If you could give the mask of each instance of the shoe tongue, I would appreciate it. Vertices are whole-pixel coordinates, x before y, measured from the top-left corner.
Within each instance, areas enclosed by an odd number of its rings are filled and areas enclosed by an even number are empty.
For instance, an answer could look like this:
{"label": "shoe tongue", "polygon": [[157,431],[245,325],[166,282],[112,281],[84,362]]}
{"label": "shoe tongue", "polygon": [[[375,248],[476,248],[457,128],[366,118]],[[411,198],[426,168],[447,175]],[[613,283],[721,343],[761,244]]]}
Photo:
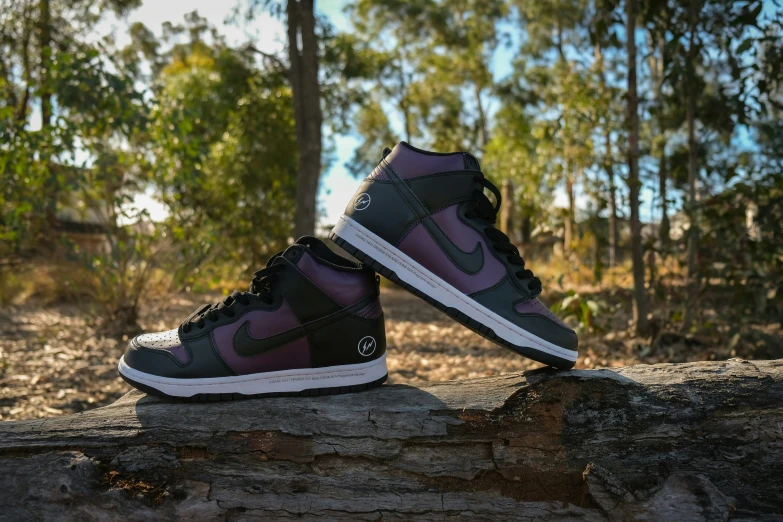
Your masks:
{"label": "shoe tongue", "polygon": [[390,152],[384,151],[384,157],[398,175],[403,178],[408,178],[443,172],[463,171],[467,170],[480,172],[480,166],[478,160],[472,155],[465,152],[443,153],[434,153],[418,149],[405,142],[400,142]]}

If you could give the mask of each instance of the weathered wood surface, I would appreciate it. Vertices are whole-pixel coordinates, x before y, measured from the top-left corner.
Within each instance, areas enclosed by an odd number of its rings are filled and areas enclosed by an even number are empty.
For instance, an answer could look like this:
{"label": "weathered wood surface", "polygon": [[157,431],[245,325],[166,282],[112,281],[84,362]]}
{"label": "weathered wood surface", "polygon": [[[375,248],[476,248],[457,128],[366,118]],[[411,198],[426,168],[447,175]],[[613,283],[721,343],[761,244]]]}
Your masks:
{"label": "weathered wood surface", "polygon": [[473,520],[783,520],[783,361],[735,361],[629,367],[625,369],[559,372],[547,370],[426,386],[384,386],[371,392],[319,398],[250,400],[230,403],[184,404],[159,400],[134,392],[106,407],[76,415],[0,424],[0,519],[5,520],[323,520],[349,518],[367,520],[440,520],[458,518]]}

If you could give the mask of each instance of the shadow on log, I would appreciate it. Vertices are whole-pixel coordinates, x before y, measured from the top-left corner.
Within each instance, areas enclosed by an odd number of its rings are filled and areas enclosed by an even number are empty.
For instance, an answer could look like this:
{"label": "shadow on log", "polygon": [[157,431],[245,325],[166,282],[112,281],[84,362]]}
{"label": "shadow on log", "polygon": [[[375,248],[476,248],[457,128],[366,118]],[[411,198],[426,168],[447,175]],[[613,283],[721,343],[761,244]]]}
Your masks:
{"label": "shadow on log", "polygon": [[164,401],[133,391],[110,406],[79,414],[40,420],[0,423],[0,519],[5,520],[316,520],[348,518],[366,520],[585,520],[778,520],[783,510],[783,361],[730,361],[629,367],[617,370],[537,371],[419,387],[389,385],[370,392],[332,397],[263,399],[223,403],[186,404]]}

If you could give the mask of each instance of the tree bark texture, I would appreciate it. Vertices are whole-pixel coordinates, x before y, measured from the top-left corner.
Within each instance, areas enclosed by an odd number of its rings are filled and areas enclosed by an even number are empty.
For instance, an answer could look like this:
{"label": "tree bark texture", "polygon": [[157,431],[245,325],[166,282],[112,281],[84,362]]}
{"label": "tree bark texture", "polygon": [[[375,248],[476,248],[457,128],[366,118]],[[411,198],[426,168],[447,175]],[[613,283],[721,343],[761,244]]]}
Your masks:
{"label": "tree bark texture", "polygon": [[634,284],[633,317],[637,336],[645,337],[649,334],[648,307],[645,280],[641,224],[639,214],[639,196],[641,185],[639,177],[639,152],[638,148],[639,136],[639,126],[637,80],[637,52],[635,39],[637,8],[637,0],[626,0],[626,44],[628,60],[628,88],[627,103],[628,149],[627,153],[629,169],[628,175],[632,264],[632,268]]}
{"label": "tree bark texture", "polygon": [[426,386],[388,385],[366,393],[326,397],[262,399],[224,403],[188,404],[161,400],[133,391],[110,406],[74,415],[0,424],[0,521],[37,520],[359,520],[614,520],[679,521],[772,520],[783,511],[783,361],[730,361],[681,364],[641,365],[619,369],[557,371],[549,369]]}
{"label": "tree bark texture", "polygon": [[319,69],[318,58],[318,42],[315,32],[314,0],[287,0],[287,21],[289,66],[289,79],[293,93],[296,134],[299,153],[299,163],[297,177],[294,236],[312,235],[315,229],[317,193],[321,171],[322,131],[322,122],[323,118],[320,103]]}

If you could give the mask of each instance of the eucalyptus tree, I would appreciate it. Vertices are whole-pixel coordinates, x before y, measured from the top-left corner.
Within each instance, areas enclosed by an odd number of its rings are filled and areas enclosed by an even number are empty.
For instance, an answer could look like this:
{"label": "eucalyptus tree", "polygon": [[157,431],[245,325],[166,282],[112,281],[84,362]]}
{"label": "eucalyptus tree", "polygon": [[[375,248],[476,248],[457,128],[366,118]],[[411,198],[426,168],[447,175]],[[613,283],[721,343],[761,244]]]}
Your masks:
{"label": "eucalyptus tree", "polygon": [[552,175],[547,155],[540,153],[548,149],[544,126],[536,125],[534,117],[528,112],[529,93],[520,87],[519,83],[509,79],[498,86],[500,107],[495,115],[492,136],[486,147],[482,162],[485,169],[496,182],[507,180],[514,184],[515,201],[509,203],[517,206],[520,226],[520,235],[523,243],[530,241],[530,233],[533,228],[544,223],[550,216],[546,209],[551,208],[554,198],[554,189],[559,177]]}
{"label": "eucalyptus tree", "polygon": [[625,134],[625,127],[622,123],[624,107],[621,71],[621,61],[619,29],[623,27],[624,23],[618,0],[605,0],[596,3],[590,30],[590,36],[594,51],[593,67],[597,78],[597,90],[594,105],[594,120],[599,136],[595,139],[601,143],[597,150],[602,150],[602,154],[597,154],[597,158],[606,175],[608,220],[609,265],[613,269],[618,264],[619,252],[618,202],[620,198],[617,182],[618,176],[617,167],[621,162],[618,156],[623,152],[619,146]]}
{"label": "eucalyptus tree", "polygon": [[468,149],[479,155],[488,141],[491,127],[489,105],[494,84],[490,68],[492,53],[498,44],[497,23],[507,12],[506,3],[499,0],[420,0],[413,2],[384,2],[376,0],[360,0],[349,5],[347,10],[352,16],[355,31],[338,36],[337,43],[341,50],[339,54],[346,61],[345,80],[358,92],[355,129],[364,139],[350,165],[351,171],[360,172],[377,160],[379,140],[399,137],[418,146],[440,150]]}
{"label": "eucalyptus tree", "polygon": [[[687,235],[687,259],[689,303],[693,302],[700,288],[698,261],[700,222],[699,186],[708,172],[709,155],[721,154],[719,148],[710,152],[709,143],[713,136],[718,137],[723,149],[737,133],[761,107],[757,100],[760,82],[758,64],[754,62],[755,42],[763,36],[762,1],[733,2],[728,0],[690,0],[686,2],[666,3],[663,20],[667,34],[671,36],[664,49],[667,60],[663,70],[666,81],[674,92],[680,93],[680,101],[683,107],[687,148],[687,177],[685,209],[689,219]],[[694,306],[687,306],[683,327],[689,329]]]}
{"label": "eucalyptus tree", "polygon": [[323,164],[323,142],[324,104],[321,71],[325,32],[328,24],[320,23],[315,11],[315,0],[248,0],[239,4],[235,10],[236,15],[244,11],[246,19],[252,19],[260,9],[269,10],[274,16],[285,18],[287,41],[287,61],[259,50],[250,42],[245,49],[259,55],[266,61],[285,74],[292,96],[296,127],[298,164],[297,168],[296,199],[293,233],[296,237],[313,234],[315,230],[317,209],[317,195]]}
{"label": "eucalyptus tree", "polygon": [[670,238],[669,197],[668,193],[669,179],[669,159],[667,155],[667,145],[671,134],[682,124],[676,117],[677,112],[676,103],[672,103],[672,90],[666,83],[666,75],[668,71],[668,61],[671,48],[667,48],[667,32],[671,22],[667,0],[657,0],[643,3],[640,7],[640,23],[645,33],[647,50],[647,65],[649,73],[649,84],[652,98],[648,108],[652,120],[648,126],[649,130],[650,151],[657,161],[658,171],[658,194],[660,205],[660,218],[659,235],[660,245],[663,250],[668,250]]}
{"label": "eucalyptus tree", "polygon": [[569,255],[575,234],[575,192],[584,175],[586,169],[594,163],[594,147],[593,102],[596,96],[596,85],[590,72],[592,54],[583,52],[589,47],[589,2],[585,0],[560,0],[553,2],[537,2],[529,0],[517,0],[513,3],[517,9],[524,34],[518,62],[518,79],[531,95],[528,111],[535,116],[537,131],[546,144],[539,151],[540,161],[548,165],[549,173],[564,185],[569,204],[564,217],[564,250]]}
{"label": "eucalyptus tree", "polygon": [[315,229],[317,192],[322,168],[322,125],[323,121],[319,77],[319,45],[316,33],[316,19],[314,9],[314,0],[287,0],[286,9],[289,67],[288,71],[289,83],[292,90],[297,141],[299,152],[296,192],[296,210],[294,220],[294,233],[296,237],[313,234]]}
{"label": "eucalyptus tree", "polygon": [[633,316],[634,325],[637,336],[644,337],[648,336],[650,332],[650,326],[648,318],[648,300],[645,286],[643,249],[641,233],[641,223],[639,215],[639,195],[641,187],[639,172],[639,115],[637,81],[637,64],[636,27],[638,12],[638,5],[636,0],[625,0],[626,24],[626,51],[628,64],[627,81],[627,116],[628,144],[627,148],[628,166],[628,177],[631,237],[632,269],[634,285]]}

